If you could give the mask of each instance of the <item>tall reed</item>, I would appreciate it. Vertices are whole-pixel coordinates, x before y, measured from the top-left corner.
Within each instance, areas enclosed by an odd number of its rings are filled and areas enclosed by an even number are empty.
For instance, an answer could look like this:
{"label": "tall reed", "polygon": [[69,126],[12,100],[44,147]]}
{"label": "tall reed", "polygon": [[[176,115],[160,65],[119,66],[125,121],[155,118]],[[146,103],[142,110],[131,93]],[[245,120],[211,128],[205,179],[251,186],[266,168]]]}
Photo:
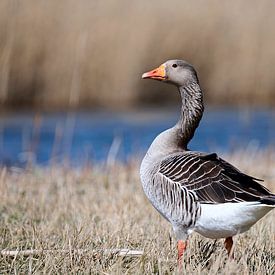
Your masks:
{"label": "tall reed", "polygon": [[194,64],[198,71],[201,82],[207,93],[206,99],[212,103],[247,105],[256,104],[275,105],[275,84],[274,80],[275,60],[275,19],[274,14],[275,2],[271,0],[260,1],[252,0],[228,2],[215,0],[203,1],[191,1],[174,0],[169,2],[160,0],[144,1],[109,0],[103,1],[74,0],[46,1],[29,0],[25,1],[4,1],[0,1],[0,100],[2,107],[10,106],[54,108],[103,106],[108,107],[127,107],[140,104],[166,102],[176,98],[176,94],[158,92],[169,88],[161,86],[140,80],[141,73],[170,58],[183,58]]}

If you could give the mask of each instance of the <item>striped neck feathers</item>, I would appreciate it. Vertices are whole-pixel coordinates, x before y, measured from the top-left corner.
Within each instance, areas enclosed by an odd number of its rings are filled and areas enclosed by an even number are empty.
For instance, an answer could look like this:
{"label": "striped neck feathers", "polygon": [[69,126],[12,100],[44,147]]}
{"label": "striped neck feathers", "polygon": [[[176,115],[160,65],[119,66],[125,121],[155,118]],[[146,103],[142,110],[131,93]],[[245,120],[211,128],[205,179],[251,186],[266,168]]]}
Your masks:
{"label": "striped neck feathers", "polygon": [[196,128],[197,128],[202,117],[203,111],[204,111],[202,91],[198,83],[194,82],[189,85],[185,87],[179,87],[179,91],[181,96],[182,101],[181,114],[180,118],[178,122],[175,126],[178,130],[181,142],[182,142],[181,146],[186,150],[188,142],[193,138]]}
{"label": "striped neck feathers", "polygon": [[151,145],[143,161],[143,168],[146,163],[156,163],[164,157],[166,157],[174,153],[180,152],[187,149],[187,145],[193,136],[202,116],[203,110],[202,91],[197,83],[193,83],[185,87],[180,87],[179,90],[182,98],[182,102],[181,115],[179,120],[175,126],[159,134],[155,139]]}

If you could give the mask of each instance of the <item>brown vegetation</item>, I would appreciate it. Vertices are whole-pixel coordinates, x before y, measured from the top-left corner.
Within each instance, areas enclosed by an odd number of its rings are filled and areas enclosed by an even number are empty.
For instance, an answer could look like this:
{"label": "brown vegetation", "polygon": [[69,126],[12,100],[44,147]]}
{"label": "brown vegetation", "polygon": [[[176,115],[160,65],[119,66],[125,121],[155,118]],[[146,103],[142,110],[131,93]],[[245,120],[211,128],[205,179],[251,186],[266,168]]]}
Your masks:
{"label": "brown vegetation", "polygon": [[[58,274],[84,273],[101,274],[169,274],[177,272],[176,253],[176,243],[169,224],[154,210],[143,194],[138,174],[138,165],[135,161],[126,165],[116,164],[107,171],[97,167],[85,167],[81,169],[67,169],[63,167],[35,168],[28,170],[16,170],[8,171],[2,167],[0,174],[0,249],[14,250],[41,249],[46,252],[39,254],[18,255],[14,257],[6,255],[0,255],[0,274],[30,274],[35,273]],[[235,260],[228,262],[222,239],[216,242],[202,237],[196,234],[192,235],[184,260],[184,268],[187,274],[274,274],[274,234],[275,230],[274,223],[274,210],[246,233],[235,237]],[[274,191],[275,173],[274,166],[275,152],[245,151],[223,157],[251,175],[265,179],[265,185]],[[144,255],[140,257],[119,257],[108,254],[94,255],[94,250],[114,249],[123,248],[137,250],[144,250]],[[69,253],[59,253],[67,249]]]}
{"label": "brown vegetation", "polygon": [[270,105],[275,103],[275,83],[274,79],[275,61],[275,19],[274,14],[275,2],[271,0],[260,1],[252,0],[228,2],[215,0],[203,1],[187,1],[175,0],[170,2],[157,0],[147,1],[130,1],[124,0],[90,1],[86,0],[76,1],[39,1],[35,0],[21,1],[9,1],[0,1],[0,100],[2,107],[13,106],[40,107],[49,108],[97,106],[114,107],[125,107],[138,104],[153,103],[176,99],[176,93],[160,93],[156,98],[156,91],[170,89],[164,85],[154,84],[140,80],[141,73],[170,58],[181,58],[193,63],[198,70],[202,85],[207,92],[206,99],[213,103],[236,104],[263,104]]}

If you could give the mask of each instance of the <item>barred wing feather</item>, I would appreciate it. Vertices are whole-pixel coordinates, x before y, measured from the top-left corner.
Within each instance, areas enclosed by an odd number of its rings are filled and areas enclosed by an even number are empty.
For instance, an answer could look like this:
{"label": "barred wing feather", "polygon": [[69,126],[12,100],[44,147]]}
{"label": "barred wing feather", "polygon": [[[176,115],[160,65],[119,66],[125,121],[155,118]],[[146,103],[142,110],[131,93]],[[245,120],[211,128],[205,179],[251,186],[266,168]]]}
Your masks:
{"label": "barred wing feather", "polygon": [[173,182],[178,184],[183,187],[195,192],[200,202],[213,204],[216,203],[235,202],[248,201],[258,201],[267,196],[272,195],[267,189],[257,182],[259,179],[254,178],[241,172],[236,168],[227,162],[220,158],[215,154],[204,154],[196,152],[189,152],[179,153],[169,157],[162,161],[158,172]]}

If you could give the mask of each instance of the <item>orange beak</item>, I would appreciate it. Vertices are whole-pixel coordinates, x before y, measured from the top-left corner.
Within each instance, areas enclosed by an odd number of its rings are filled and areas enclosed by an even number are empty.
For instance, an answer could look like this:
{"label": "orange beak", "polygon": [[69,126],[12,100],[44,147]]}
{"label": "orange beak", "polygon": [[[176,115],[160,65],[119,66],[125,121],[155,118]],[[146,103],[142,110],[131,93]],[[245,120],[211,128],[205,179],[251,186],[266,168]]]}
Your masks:
{"label": "orange beak", "polygon": [[157,68],[151,71],[144,73],[142,76],[143,79],[151,79],[162,80],[166,80],[167,78],[165,69],[165,65],[163,64],[161,65]]}

